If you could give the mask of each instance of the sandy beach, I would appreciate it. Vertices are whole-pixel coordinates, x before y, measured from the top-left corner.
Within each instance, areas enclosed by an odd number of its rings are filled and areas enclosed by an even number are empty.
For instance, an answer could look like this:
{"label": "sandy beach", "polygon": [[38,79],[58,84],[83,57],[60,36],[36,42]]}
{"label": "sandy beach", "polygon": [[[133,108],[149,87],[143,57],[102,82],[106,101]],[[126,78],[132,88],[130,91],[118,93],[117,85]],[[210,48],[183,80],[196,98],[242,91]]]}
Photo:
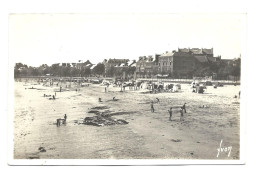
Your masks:
{"label": "sandy beach", "polygon": [[[181,91],[173,93],[164,93],[150,94],[145,90],[129,90],[127,87],[125,92],[120,92],[120,88],[110,86],[107,93],[105,93],[104,87],[99,84],[91,84],[87,87],[82,87],[75,91],[76,87],[67,88],[63,84],[63,91],[59,93],[59,87],[56,86],[50,87],[31,81],[27,82],[15,82],[14,93],[15,98],[14,111],[14,159],[229,159],[227,160],[239,159],[240,155],[240,99],[233,97],[240,91],[240,86],[228,85],[215,89],[211,86],[208,86],[206,92],[203,94],[192,93],[189,84],[181,84]],[[112,117],[116,119],[123,119],[129,123],[124,125],[96,126],[78,124],[77,121],[81,121],[86,117],[91,117],[95,114],[87,113],[94,107],[100,107],[104,110],[116,113]],[[186,102],[187,111],[184,115],[184,121],[180,121],[180,113],[175,110]],[[63,118],[64,114],[68,115],[66,125],[56,126],[56,119]],[[220,145],[222,139],[222,148],[231,147],[230,155],[225,151],[218,153]],[[170,107],[174,107],[173,117],[173,121],[169,121],[169,115],[168,111]],[[51,100],[43,94],[54,95],[56,90],[56,100]],[[151,114],[150,105],[150,101],[154,101],[155,112]],[[160,98],[160,103],[156,103],[156,98]],[[40,151],[39,147],[43,147],[46,151]],[[102,98],[102,102],[97,101],[99,97]],[[116,96],[117,102],[111,99]],[[206,108],[200,108],[203,104]]]}

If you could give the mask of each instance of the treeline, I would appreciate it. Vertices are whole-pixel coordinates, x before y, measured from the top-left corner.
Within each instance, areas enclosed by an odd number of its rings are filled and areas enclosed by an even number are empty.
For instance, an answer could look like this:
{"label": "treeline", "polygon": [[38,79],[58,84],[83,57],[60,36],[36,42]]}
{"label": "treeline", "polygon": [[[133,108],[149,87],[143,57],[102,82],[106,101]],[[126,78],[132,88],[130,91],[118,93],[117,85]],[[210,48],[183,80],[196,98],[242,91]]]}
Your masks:
{"label": "treeline", "polygon": [[201,68],[197,69],[196,71],[192,72],[193,76],[200,77],[208,76],[212,76],[216,75],[217,77],[215,78],[220,79],[227,79],[228,76],[239,77],[240,77],[241,71],[241,58],[238,58],[231,61],[229,61],[221,60],[218,64],[214,63],[209,63],[205,65],[202,65]]}
{"label": "treeline", "polygon": [[120,77],[124,74],[122,73],[125,72],[125,76],[132,78],[136,68],[134,67],[112,67],[105,71],[105,65],[101,63],[98,63],[92,70],[90,65],[88,68],[87,66],[83,66],[79,68],[68,66],[61,66],[58,64],[54,64],[50,66],[46,64],[42,64],[42,65],[38,67],[34,67],[28,66],[25,64],[20,63],[16,63],[14,70],[14,77],[35,76],[44,76],[48,75],[66,77],[82,77],[99,76],[103,76],[112,77],[117,76],[115,77]]}
{"label": "treeline", "polygon": [[98,63],[91,71],[90,67],[83,66],[79,68],[68,66],[59,66],[59,64],[54,64],[50,66],[49,66],[46,64],[42,64],[41,66],[37,67],[28,66],[25,64],[20,63],[16,63],[14,70],[14,77],[29,76],[43,76],[48,75],[66,77],[75,77],[82,76],[87,77],[93,75],[101,75],[104,73],[105,69],[104,64]]}

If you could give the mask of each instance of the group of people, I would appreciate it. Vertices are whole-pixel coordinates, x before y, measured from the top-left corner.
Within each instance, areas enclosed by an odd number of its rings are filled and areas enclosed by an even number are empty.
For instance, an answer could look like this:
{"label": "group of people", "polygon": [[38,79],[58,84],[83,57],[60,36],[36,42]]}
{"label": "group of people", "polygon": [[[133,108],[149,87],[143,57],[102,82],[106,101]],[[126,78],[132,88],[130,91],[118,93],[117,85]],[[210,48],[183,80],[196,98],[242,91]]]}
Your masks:
{"label": "group of people", "polygon": [[[181,107],[180,108],[179,112],[180,112],[182,122],[184,119],[183,117],[184,117],[183,113],[187,113],[186,108],[186,103],[183,103],[185,104]],[[171,106],[169,110],[168,110],[170,117],[169,115],[169,120],[172,121],[172,116],[173,110],[172,112],[172,107]]]}
{"label": "group of people", "polygon": [[[185,120],[184,119],[183,117],[184,117],[183,113],[187,113],[186,108],[186,101],[183,106],[181,106],[179,111],[181,116],[181,120]],[[169,116],[169,120],[172,121],[173,107],[170,107],[169,111],[168,109]],[[153,114],[155,110],[154,107],[154,103],[155,102],[151,101],[151,111]],[[160,102],[159,99],[160,98],[156,98],[158,104]]]}
{"label": "group of people", "polygon": [[51,96],[53,97],[48,99],[53,100],[57,99],[56,98],[56,91],[54,95],[48,95],[44,94],[44,97],[51,97]]}
{"label": "group of people", "polygon": [[56,124],[58,128],[61,124],[66,124],[67,116],[65,113],[64,118],[64,119],[59,118],[58,120],[57,118],[57,123]]}

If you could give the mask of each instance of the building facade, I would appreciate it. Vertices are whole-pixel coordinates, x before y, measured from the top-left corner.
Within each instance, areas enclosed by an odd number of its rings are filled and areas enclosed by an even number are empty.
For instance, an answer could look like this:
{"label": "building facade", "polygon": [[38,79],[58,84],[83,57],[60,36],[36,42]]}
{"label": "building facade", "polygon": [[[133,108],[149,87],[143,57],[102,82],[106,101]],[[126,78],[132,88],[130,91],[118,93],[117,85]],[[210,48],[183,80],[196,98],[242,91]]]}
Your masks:
{"label": "building facade", "polygon": [[140,56],[137,62],[136,63],[136,76],[139,77],[145,78],[146,77],[150,78],[151,77],[156,74],[157,74],[158,70],[158,55],[155,55],[155,59],[153,56]]}
{"label": "building facade", "polygon": [[115,59],[109,59],[108,61],[106,58],[103,62],[103,63],[105,67],[105,75],[108,75],[110,70],[116,67],[122,66],[121,67],[129,62],[129,59],[117,59],[113,58]]}
{"label": "building facade", "polygon": [[160,74],[167,74],[171,76],[171,77],[182,78],[191,78],[193,73],[194,72],[198,69],[202,67],[209,66],[209,64],[219,64],[221,60],[221,56],[215,57],[214,58],[213,49],[214,48],[210,49],[186,48],[180,49],[179,47],[178,51],[173,51],[162,54],[158,57],[158,70]]}

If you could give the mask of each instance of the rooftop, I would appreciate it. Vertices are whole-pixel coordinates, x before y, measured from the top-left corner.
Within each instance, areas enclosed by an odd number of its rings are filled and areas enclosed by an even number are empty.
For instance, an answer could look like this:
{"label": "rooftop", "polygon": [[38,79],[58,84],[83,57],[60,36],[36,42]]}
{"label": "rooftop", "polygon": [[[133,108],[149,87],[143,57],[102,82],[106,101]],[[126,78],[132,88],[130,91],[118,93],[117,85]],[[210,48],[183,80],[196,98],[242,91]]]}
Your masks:
{"label": "rooftop", "polygon": [[111,63],[120,63],[129,61],[129,59],[110,59],[106,62]]}

